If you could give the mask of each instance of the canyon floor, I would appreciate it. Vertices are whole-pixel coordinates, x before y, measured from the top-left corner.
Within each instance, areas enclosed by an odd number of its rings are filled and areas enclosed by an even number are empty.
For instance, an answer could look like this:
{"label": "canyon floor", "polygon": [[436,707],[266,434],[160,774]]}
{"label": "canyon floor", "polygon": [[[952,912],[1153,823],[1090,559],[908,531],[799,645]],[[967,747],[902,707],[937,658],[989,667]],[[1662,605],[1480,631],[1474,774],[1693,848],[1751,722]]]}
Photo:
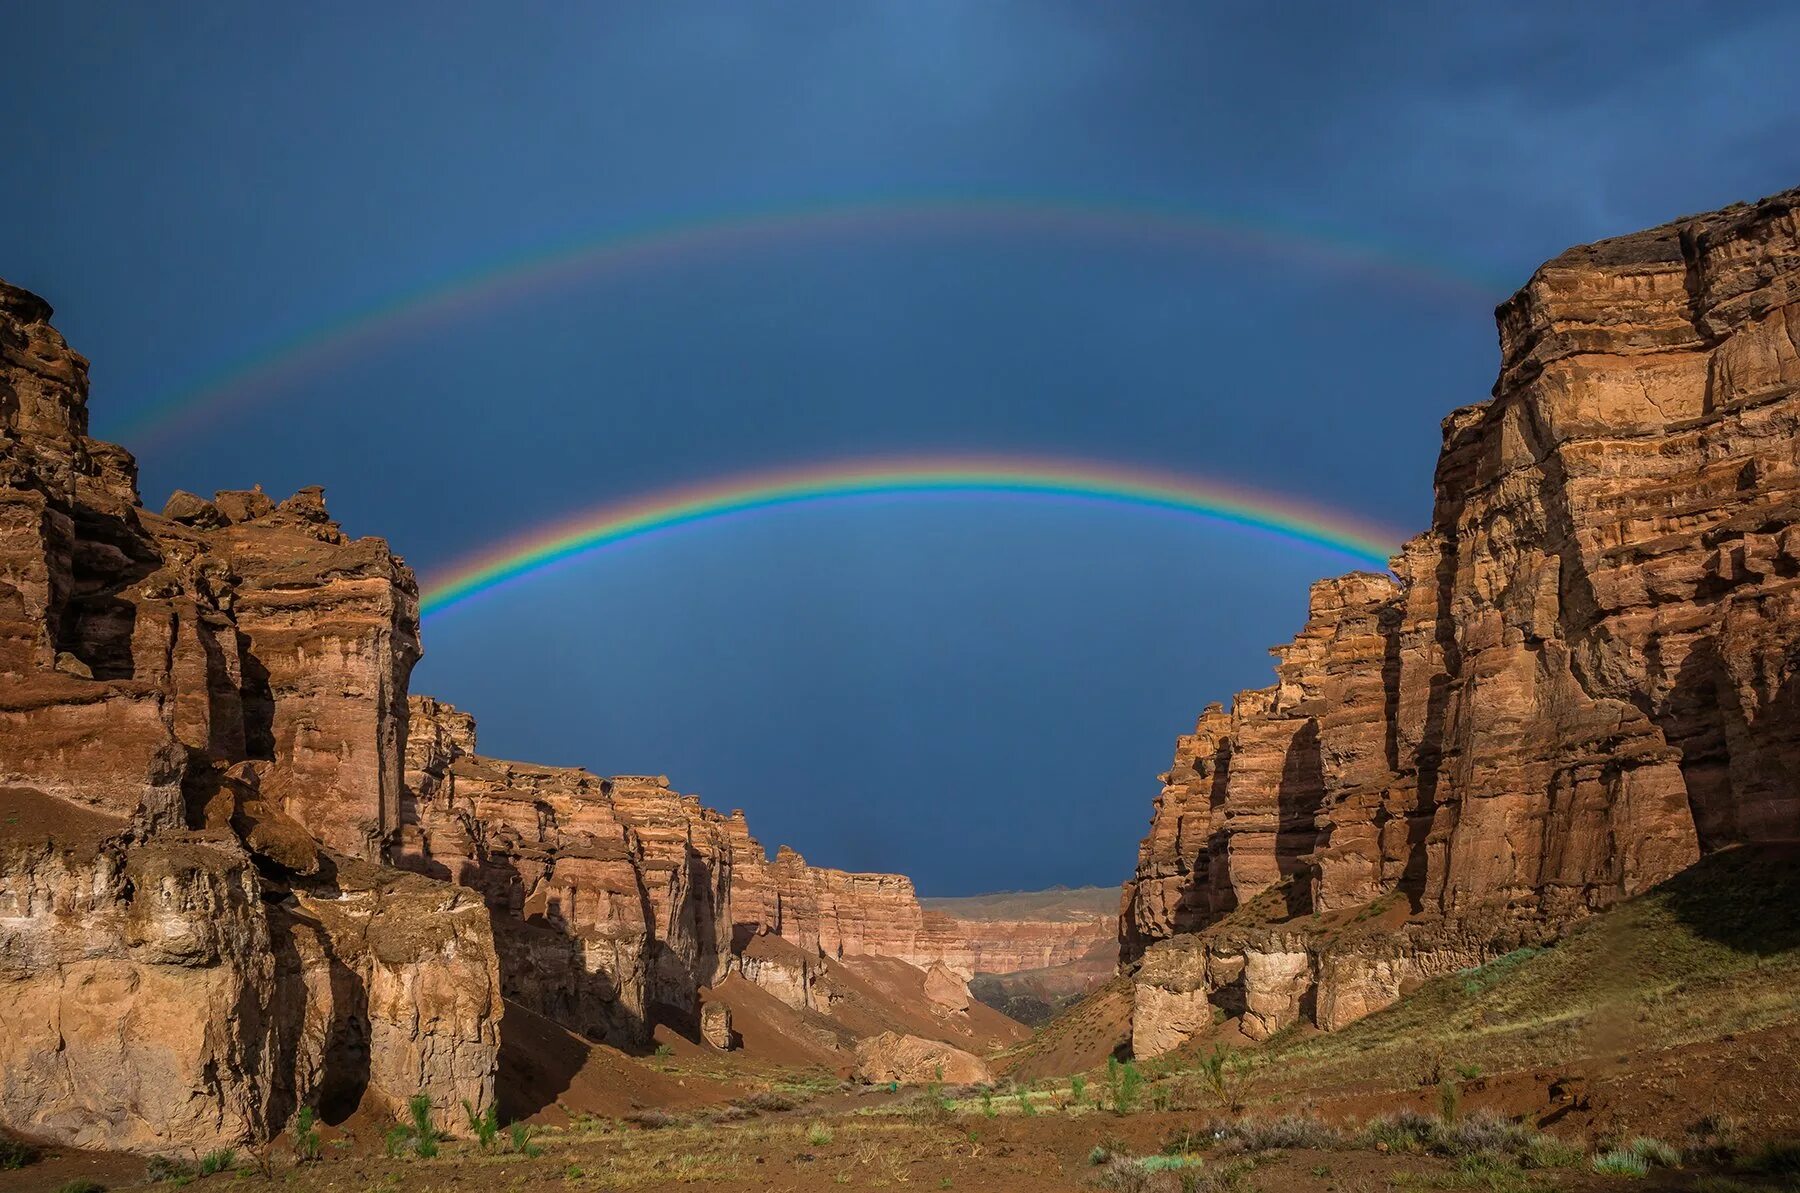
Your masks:
{"label": "canyon floor", "polygon": [[[263,1154],[233,1153],[227,1171],[200,1177],[201,1156],[154,1173],[140,1156],[55,1150],[0,1178],[0,1190],[122,1188],[164,1182],[243,1189],[334,1190],[460,1189],[863,1189],[1364,1191],[1478,1188],[1503,1193],[1630,1186],[1733,1193],[1800,1188],[1800,925],[1789,910],[1800,891],[1800,846],[1731,850],[1585,924],[1553,947],[1526,950],[1428,984],[1393,1007],[1336,1033],[1293,1029],[1261,1044],[1244,1042],[1232,1020],[1170,1055],[1125,1067],[1107,1059],[1127,1038],[1118,983],[1097,990],[1036,1034],[990,1058],[1004,1076],[992,1086],[856,1084],[829,1068],[753,1047],[725,1053],[664,1030],[642,1056],[587,1042],[528,1012],[507,1011],[500,1105],[525,1125],[482,1144],[471,1130],[449,1133],[428,1147],[374,1115],[319,1127],[318,1160],[303,1163],[293,1131]],[[1593,1157],[1647,1137],[1669,1147],[1637,1146],[1651,1161],[1643,1175],[1598,1173]],[[733,1008],[747,1041],[757,1041],[765,1027],[748,1001]]]}

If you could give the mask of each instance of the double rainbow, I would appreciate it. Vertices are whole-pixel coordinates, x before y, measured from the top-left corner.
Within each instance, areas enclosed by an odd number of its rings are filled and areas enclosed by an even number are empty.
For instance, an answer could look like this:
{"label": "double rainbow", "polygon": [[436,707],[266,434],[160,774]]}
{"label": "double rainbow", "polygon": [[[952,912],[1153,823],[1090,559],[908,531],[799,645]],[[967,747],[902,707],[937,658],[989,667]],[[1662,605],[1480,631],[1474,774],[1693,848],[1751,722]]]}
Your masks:
{"label": "double rainbow", "polygon": [[1089,461],[1032,457],[932,457],[851,460],[735,476],[703,485],[673,489],[604,506],[493,545],[428,576],[422,592],[422,613],[439,614],[480,594],[533,577],[544,570],[613,545],[704,522],[759,511],[878,496],[939,494],[1000,495],[1069,499],[1176,512],[1262,532],[1346,556],[1357,565],[1385,571],[1400,536],[1350,515],[1327,511],[1250,489],[1140,468]]}
{"label": "double rainbow", "polygon": [[1186,250],[1217,247],[1383,277],[1436,297],[1493,304],[1509,289],[1505,282],[1453,261],[1431,258],[1343,234],[1261,214],[1253,217],[1152,203],[1025,196],[951,196],[828,202],[788,208],[734,213],[606,233],[456,274],[359,310],[351,311],[243,359],[211,376],[152,399],[107,434],[142,450],[227,408],[280,391],[282,384],[417,329],[494,310],[507,302],[562,285],[710,260],[773,245],[889,240],[903,236],[1031,237],[1052,242],[1085,241]]}

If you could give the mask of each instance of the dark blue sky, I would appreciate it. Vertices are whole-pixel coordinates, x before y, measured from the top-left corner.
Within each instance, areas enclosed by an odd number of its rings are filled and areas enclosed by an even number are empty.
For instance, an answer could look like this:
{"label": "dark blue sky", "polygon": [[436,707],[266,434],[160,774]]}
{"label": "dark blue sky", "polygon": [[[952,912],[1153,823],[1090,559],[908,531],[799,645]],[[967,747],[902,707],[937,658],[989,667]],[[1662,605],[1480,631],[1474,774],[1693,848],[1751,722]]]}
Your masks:
{"label": "dark blue sky", "polygon": [[[468,550],[604,500],[749,469],[854,455],[942,450],[1085,455],[1254,485],[1407,529],[1424,525],[1440,417],[1488,392],[1496,365],[1490,306],[1564,246],[1800,184],[1800,12],[1693,4],[1313,5],[1037,3],[742,4],[35,5],[6,17],[8,114],[0,156],[0,276],[43,293],[93,367],[93,431],[116,435],[145,407],[310,329],[495,262],[662,221],[894,196],[1023,196],[1183,207],[1375,247],[1492,291],[1356,268],[1305,249],[984,231],[781,240],[512,296],[331,357],[141,453],[144,493],[320,483],[351,533],[382,533],[425,574]],[[908,871],[933,895],[1122,878],[1176,737],[1206,702],[1270,681],[1265,647],[1299,628],[1309,580],[1348,566],[1331,554],[1173,516],[1047,502],[933,499],[865,502],[737,519],[619,548],[433,620],[414,685],[475,712],[487,752],[619,772],[661,773],[823,864]]]}

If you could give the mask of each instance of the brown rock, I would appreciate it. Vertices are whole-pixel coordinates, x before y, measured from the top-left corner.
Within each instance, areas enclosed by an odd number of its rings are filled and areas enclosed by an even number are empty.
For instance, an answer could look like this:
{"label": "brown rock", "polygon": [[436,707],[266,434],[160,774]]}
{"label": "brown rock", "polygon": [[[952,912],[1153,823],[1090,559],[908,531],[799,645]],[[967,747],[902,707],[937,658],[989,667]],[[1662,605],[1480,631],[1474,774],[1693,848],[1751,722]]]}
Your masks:
{"label": "brown rock", "polygon": [[[1502,364],[1493,399],[1446,418],[1432,527],[1394,557],[1394,576],[1354,575],[1315,584],[1306,628],[1276,652],[1278,684],[1207,710],[1179,747],[1123,901],[1122,955],[1139,969],[1143,1048],[1159,1051],[1200,1016],[1195,997],[1236,1015],[1254,1035],[1306,1015],[1331,1028],[1387,1004],[1411,983],[1519,940],[1554,934],[1574,919],[1662,881],[1711,848],[1800,835],[1800,795],[1786,777],[1800,761],[1800,701],[1788,663],[1800,642],[1800,462],[1791,425],[1799,413],[1800,191],[1563,253],[1499,310]],[[1311,931],[1305,918],[1374,907],[1396,899],[1412,914],[1386,939]],[[1178,962],[1158,951],[1188,933],[1200,933],[1199,951]],[[1248,911],[1264,895],[1279,906]]]}
{"label": "brown rock", "polygon": [[855,1079],[869,1083],[925,1084],[935,1081],[951,1084],[989,1083],[993,1076],[986,1062],[971,1053],[941,1042],[889,1031],[861,1041],[856,1048]]}
{"label": "brown rock", "polygon": [[702,1006],[700,1025],[702,1038],[711,1046],[723,1051],[729,1051],[735,1047],[730,1008],[722,1003],[709,1002]]}

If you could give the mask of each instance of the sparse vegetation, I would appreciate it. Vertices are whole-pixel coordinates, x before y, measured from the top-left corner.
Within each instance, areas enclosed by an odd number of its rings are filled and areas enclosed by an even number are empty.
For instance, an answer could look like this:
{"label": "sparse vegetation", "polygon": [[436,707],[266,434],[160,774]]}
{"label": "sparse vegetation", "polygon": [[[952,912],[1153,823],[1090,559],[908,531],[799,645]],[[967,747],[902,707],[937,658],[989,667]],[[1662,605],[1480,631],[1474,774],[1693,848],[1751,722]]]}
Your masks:
{"label": "sparse vegetation", "polygon": [[1679,1167],[1681,1160],[1681,1154],[1678,1149],[1659,1139],[1644,1136],[1631,1139],[1625,1146],[1625,1150],[1637,1156],[1651,1167],[1671,1168]]}
{"label": "sparse vegetation", "polygon": [[1248,1067],[1248,1059],[1240,1053],[1221,1044],[1215,1044],[1211,1052],[1200,1058],[1198,1070],[1202,1083],[1215,1103],[1223,1109],[1235,1109],[1241,1101],[1241,1093]]}
{"label": "sparse vegetation", "polygon": [[179,1184],[185,1184],[192,1181],[197,1174],[194,1167],[184,1161],[169,1156],[153,1156],[147,1161],[145,1178],[147,1182],[154,1183],[171,1182]]}
{"label": "sparse vegetation", "polygon": [[0,1131],[0,1170],[13,1170],[20,1169],[34,1162],[38,1157],[37,1149],[26,1143]]}
{"label": "sparse vegetation", "polygon": [[462,1103],[471,1136],[475,1139],[481,1151],[490,1152],[497,1139],[499,1130],[496,1107],[488,1106],[484,1111],[478,1112],[466,1098]]}
{"label": "sparse vegetation", "polygon": [[1596,1155],[1592,1161],[1592,1169],[1599,1174],[1630,1178],[1641,1178],[1647,1175],[1650,1167],[1643,1158],[1626,1149],[1616,1149]]}
{"label": "sparse vegetation", "polygon": [[200,1176],[208,1176],[229,1171],[236,1165],[236,1150],[231,1148],[221,1148],[207,1153],[200,1158],[199,1165]]}
{"label": "sparse vegetation", "polygon": [[312,1107],[303,1105],[297,1110],[291,1130],[294,1151],[298,1162],[309,1163],[317,1161],[321,1154],[321,1137],[315,1123],[315,1112]]}
{"label": "sparse vegetation", "polygon": [[57,1188],[56,1193],[105,1193],[105,1187],[90,1179],[79,1178],[68,1181]]}
{"label": "sparse vegetation", "polygon": [[1745,1171],[1781,1178],[1791,1184],[1800,1185],[1800,1139],[1784,1139],[1767,1143],[1740,1162],[1739,1167]]}
{"label": "sparse vegetation", "polygon": [[533,1157],[541,1155],[541,1148],[533,1141],[534,1129],[523,1121],[514,1121],[508,1128],[509,1147],[512,1153]]}
{"label": "sparse vegetation", "polygon": [[420,1092],[408,1100],[409,1122],[397,1124],[386,1133],[385,1140],[386,1153],[393,1158],[407,1157],[434,1158],[438,1153],[438,1145],[443,1137],[432,1121],[433,1106],[429,1095]]}
{"label": "sparse vegetation", "polygon": [[1115,1057],[1109,1057],[1107,1065],[1107,1083],[1112,1111],[1117,1114],[1130,1114],[1135,1110],[1143,1085],[1143,1076],[1133,1060],[1121,1062]]}
{"label": "sparse vegetation", "polygon": [[823,1123],[815,1122],[808,1127],[806,1137],[808,1144],[815,1147],[824,1147],[832,1142],[833,1134]]}
{"label": "sparse vegetation", "polygon": [[668,1058],[673,1057],[675,1053],[672,1045],[665,1042],[657,1044],[654,1050],[654,1055],[659,1058]]}
{"label": "sparse vegetation", "polygon": [[1085,1104],[1087,1083],[1084,1075],[1078,1073],[1070,1076],[1071,1103],[1078,1107]]}

